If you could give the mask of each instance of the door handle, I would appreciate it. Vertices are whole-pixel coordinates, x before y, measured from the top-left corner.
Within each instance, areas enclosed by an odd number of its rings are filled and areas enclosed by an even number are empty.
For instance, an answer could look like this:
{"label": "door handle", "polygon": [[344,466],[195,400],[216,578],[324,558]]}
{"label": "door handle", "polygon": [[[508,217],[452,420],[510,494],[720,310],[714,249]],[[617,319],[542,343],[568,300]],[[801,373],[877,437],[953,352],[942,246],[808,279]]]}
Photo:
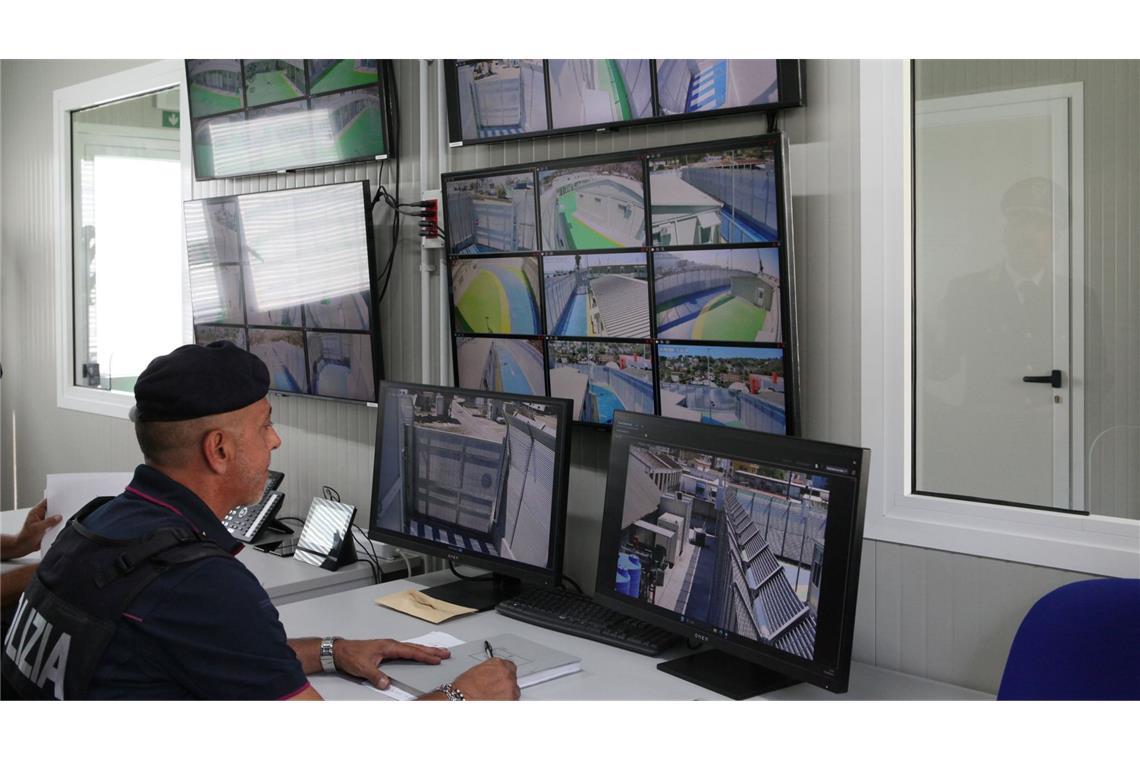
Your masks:
{"label": "door handle", "polygon": [[1048,383],[1054,388],[1062,388],[1062,371],[1054,369],[1049,375],[1035,376],[1023,376],[1023,382],[1030,383]]}

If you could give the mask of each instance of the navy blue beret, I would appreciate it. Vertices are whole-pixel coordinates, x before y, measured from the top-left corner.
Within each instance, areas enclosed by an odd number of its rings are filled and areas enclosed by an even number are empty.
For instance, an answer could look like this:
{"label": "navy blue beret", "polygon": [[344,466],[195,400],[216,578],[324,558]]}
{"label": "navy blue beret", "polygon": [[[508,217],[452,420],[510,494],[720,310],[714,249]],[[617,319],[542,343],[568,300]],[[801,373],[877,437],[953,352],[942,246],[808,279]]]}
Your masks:
{"label": "navy blue beret", "polygon": [[184,345],[167,354],[153,359],[139,377],[134,388],[136,404],[131,414],[132,420],[142,422],[187,420],[237,410],[253,404],[267,395],[270,379],[267,367],[260,358],[228,341],[215,341],[205,346]]}

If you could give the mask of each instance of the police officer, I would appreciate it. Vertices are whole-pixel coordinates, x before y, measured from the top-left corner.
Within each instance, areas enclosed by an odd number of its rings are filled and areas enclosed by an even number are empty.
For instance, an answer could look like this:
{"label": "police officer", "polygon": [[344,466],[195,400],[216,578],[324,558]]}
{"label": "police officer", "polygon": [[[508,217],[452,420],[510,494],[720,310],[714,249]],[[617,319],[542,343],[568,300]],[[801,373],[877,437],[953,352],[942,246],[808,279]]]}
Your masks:
{"label": "police officer", "polygon": [[[25,697],[117,699],[320,699],[305,674],[338,671],[386,689],[389,681],[379,668],[386,659],[410,659],[437,665],[449,651],[389,640],[351,640],[332,637],[288,640],[273,605],[254,576],[234,556],[242,547],[219,522],[235,506],[258,501],[267,478],[271,452],[281,444],[271,419],[268,369],[259,358],[223,340],[204,346],[187,345],[152,361],[136,382],[132,419],[144,460],[124,493],[110,501],[90,503],[60,534],[22,598],[1,655],[5,682]],[[518,699],[519,692],[513,662],[497,658],[484,661],[423,699]]]}

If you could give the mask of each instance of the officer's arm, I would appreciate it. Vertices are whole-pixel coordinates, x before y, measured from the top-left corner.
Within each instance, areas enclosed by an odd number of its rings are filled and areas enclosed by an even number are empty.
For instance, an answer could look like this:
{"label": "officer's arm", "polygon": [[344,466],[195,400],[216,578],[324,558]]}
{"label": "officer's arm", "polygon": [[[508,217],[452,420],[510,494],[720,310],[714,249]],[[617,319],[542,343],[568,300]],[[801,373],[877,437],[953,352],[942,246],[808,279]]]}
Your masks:
{"label": "officer's arm", "polygon": [[35,574],[38,564],[20,566],[0,576],[0,605],[5,608],[15,604],[18,600]]}

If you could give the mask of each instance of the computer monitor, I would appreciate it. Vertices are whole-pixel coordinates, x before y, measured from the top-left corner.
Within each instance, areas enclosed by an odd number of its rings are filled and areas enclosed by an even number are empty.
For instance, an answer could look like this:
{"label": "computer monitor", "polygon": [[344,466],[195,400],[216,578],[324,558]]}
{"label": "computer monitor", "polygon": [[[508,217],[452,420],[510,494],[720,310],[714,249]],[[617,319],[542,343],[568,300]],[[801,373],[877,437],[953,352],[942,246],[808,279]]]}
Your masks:
{"label": "computer monitor", "polygon": [[405,383],[381,382],[369,531],[369,538],[492,572],[477,579],[466,579],[424,591],[431,596],[468,607],[485,610],[520,591],[522,581],[553,586],[561,577],[569,461],[570,404],[568,400]]}
{"label": "computer monitor", "polygon": [[606,606],[702,642],[701,652],[658,665],[659,669],[734,698],[743,698],[802,681],[839,693],[847,689],[853,633],[869,455],[865,449],[619,411],[614,420],[594,597]]}
{"label": "computer monitor", "polygon": [[377,378],[382,376],[382,355],[372,283],[376,280],[368,182],[362,181],[194,200],[183,204],[195,341],[201,345],[224,338],[262,358],[269,367],[272,391],[360,402],[374,402]]}

